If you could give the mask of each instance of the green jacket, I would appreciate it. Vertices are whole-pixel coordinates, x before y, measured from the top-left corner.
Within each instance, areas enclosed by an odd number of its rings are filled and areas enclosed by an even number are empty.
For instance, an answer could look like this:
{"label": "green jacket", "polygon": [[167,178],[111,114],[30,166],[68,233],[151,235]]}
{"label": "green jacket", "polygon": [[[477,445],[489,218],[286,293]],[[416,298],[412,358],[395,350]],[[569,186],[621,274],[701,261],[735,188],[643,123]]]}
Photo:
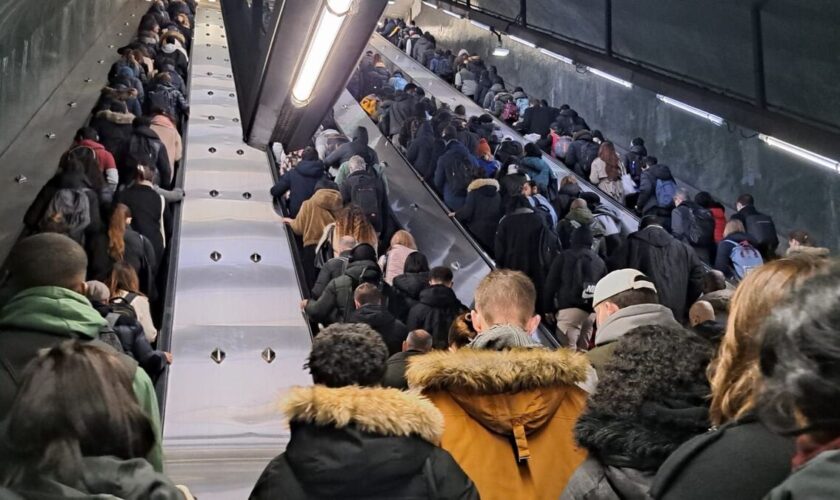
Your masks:
{"label": "green jacket", "polygon": [[[84,296],[62,287],[33,287],[17,294],[0,310],[0,421],[6,416],[13,402],[23,370],[29,361],[35,358],[40,349],[49,348],[67,339],[98,340],[101,329],[108,324]],[[147,458],[158,472],[163,470],[163,458],[160,443],[160,414],[153,384],[145,372],[134,363],[135,368],[133,388],[140,405],[151,421],[156,437],[156,445]]]}

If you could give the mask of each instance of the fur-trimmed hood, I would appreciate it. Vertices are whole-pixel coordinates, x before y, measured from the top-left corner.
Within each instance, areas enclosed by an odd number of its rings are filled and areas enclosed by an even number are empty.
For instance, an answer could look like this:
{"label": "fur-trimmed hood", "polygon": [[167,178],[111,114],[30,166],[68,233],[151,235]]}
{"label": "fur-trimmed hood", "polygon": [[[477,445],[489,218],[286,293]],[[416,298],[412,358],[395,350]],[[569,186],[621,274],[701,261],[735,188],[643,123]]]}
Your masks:
{"label": "fur-trimmed hood", "polygon": [[120,113],[114,112],[110,110],[102,110],[97,113],[97,117],[100,117],[110,122],[121,125],[131,125],[135,119],[135,115],[131,113]]}
{"label": "fur-trimmed hood", "polygon": [[531,349],[516,349],[501,351],[462,349],[455,352],[441,351],[429,353],[413,361],[406,374],[409,386],[427,391],[455,391],[477,394],[493,394],[510,393],[559,386],[570,386],[582,382],[587,378],[588,362],[584,355],[565,350]]}
{"label": "fur-trimmed hood", "polygon": [[443,417],[434,405],[421,395],[389,388],[351,386],[337,388],[331,388],[321,385],[315,386],[293,388],[282,404],[283,411],[290,421],[314,424],[318,426],[331,426],[339,429],[352,425],[364,432],[385,436],[401,437],[416,436],[432,444],[439,444],[443,431]]}
{"label": "fur-trimmed hood", "polygon": [[827,257],[830,255],[830,251],[828,248],[820,247],[802,246],[794,248],[789,248],[786,253],[786,257],[796,257],[797,255],[801,256],[803,255],[811,257]]}
{"label": "fur-trimmed hood", "polygon": [[138,97],[138,93],[137,89],[133,88],[124,88],[120,89],[106,86],[101,91],[102,96],[112,99],[123,101],[126,101]]}
{"label": "fur-trimmed hood", "polygon": [[471,182],[468,186],[467,191],[469,192],[474,191],[486,186],[490,186],[494,187],[497,192],[499,189],[499,184],[497,180],[493,179],[476,179]]}
{"label": "fur-trimmed hood", "polygon": [[169,37],[173,38],[180,42],[181,46],[186,46],[185,36],[180,32],[174,29],[170,29],[164,32],[160,35],[160,40],[165,40]]}

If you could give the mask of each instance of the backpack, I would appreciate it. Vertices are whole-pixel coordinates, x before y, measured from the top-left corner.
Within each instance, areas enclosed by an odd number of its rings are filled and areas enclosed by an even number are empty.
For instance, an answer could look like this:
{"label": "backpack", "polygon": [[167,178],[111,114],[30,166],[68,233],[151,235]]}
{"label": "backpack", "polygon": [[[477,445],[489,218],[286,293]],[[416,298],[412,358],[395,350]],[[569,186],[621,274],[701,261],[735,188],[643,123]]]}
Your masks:
{"label": "backpack", "polygon": [[132,136],[129,142],[128,149],[128,153],[129,159],[135,161],[134,165],[142,165],[151,168],[156,169],[158,156],[159,156],[162,143],[159,141],[149,139],[145,137],[141,138],[137,136]]}
{"label": "backpack", "polygon": [[589,178],[591,171],[591,165],[598,156],[600,145],[594,142],[586,142],[582,149],[578,165],[580,169],[579,173],[583,175],[587,178]]}
{"label": "backpack", "polygon": [[351,203],[360,207],[368,220],[374,227],[380,230],[382,221],[381,206],[381,202],[377,184],[378,180],[375,174],[368,172],[362,175],[358,175],[351,188]]}
{"label": "backpack", "polygon": [[543,226],[540,231],[538,253],[539,265],[542,270],[548,271],[555,257],[560,251],[562,247],[559,238],[556,233],[545,226]]}
{"label": "backpack", "polygon": [[129,293],[124,297],[113,297],[109,302],[112,315],[114,314],[136,320],[138,319],[136,311],[131,304],[138,295],[134,293]]}
{"label": "backpack", "polygon": [[449,165],[446,170],[446,175],[447,183],[455,193],[465,192],[473,179],[473,167],[471,161],[461,161],[454,165]]}
{"label": "backpack", "polygon": [[655,187],[655,194],[657,206],[661,208],[668,208],[672,203],[677,190],[676,182],[672,179],[661,180],[663,179],[657,179]]}
{"label": "backpack", "polygon": [[438,59],[435,69],[435,72],[438,76],[445,77],[450,75],[454,73],[451,63],[448,57],[442,57]]}
{"label": "backpack", "polygon": [[42,231],[59,229],[75,241],[84,245],[84,234],[91,221],[91,210],[90,201],[87,195],[87,189],[65,189],[57,190],[48,204],[41,221],[40,226]]}
{"label": "backpack", "polygon": [[645,164],[645,158],[634,154],[633,154],[627,166],[627,171],[631,176],[635,183],[638,185],[638,180],[640,179],[641,173]]}
{"label": "backpack", "polygon": [[758,246],[762,247],[771,245],[775,241],[777,232],[775,225],[771,217],[764,214],[759,213],[745,216],[745,228],[747,233],[754,238]]}
{"label": "backpack", "polygon": [[739,280],[743,279],[750,271],[760,266],[764,263],[760,253],[747,240],[737,243],[731,240],[725,240],[735,245],[730,253],[730,259],[733,266],[735,277]]}
{"label": "backpack", "polygon": [[689,216],[688,239],[692,246],[710,246],[714,241],[714,232],[715,224],[714,217],[708,209],[702,208],[693,209],[689,208],[688,211]]}
{"label": "backpack", "polygon": [[394,76],[393,79],[393,86],[395,90],[396,91],[400,91],[404,89],[408,82],[404,77],[398,76],[400,77]]}
{"label": "backpack", "polygon": [[560,159],[564,159],[568,150],[569,146],[573,141],[572,137],[564,136],[560,136],[554,143],[553,147],[552,152],[555,157]]}
{"label": "backpack", "polygon": [[[604,232],[602,228],[597,225],[597,221],[594,220],[588,225],[593,235],[593,242],[590,248],[593,252],[598,253],[601,246],[601,242],[604,237]],[[571,238],[571,233],[584,225],[575,220],[568,220],[569,223],[573,229],[568,237]]]}
{"label": "backpack", "polygon": [[526,97],[518,97],[515,102],[519,112],[519,116],[524,115],[525,111],[526,111],[530,104],[529,99]]}
{"label": "backpack", "polygon": [[512,101],[507,101],[504,105],[500,114],[500,118],[504,121],[511,121],[516,122],[519,118],[519,110],[516,104]]}

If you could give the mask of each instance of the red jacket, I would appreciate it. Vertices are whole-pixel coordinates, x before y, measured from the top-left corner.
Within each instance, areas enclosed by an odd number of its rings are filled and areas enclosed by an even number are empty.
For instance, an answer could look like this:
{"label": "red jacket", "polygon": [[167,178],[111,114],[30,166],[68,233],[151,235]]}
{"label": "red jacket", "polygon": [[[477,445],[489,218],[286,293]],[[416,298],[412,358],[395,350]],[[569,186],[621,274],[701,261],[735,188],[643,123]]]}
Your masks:
{"label": "red jacket", "polygon": [[103,145],[93,140],[86,139],[76,143],[78,147],[86,147],[92,149],[94,152],[98,162],[100,171],[104,173],[107,169],[116,169],[115,159],[111,153],[105,149]]}
{"label": "red jacket", "polygon": [[716,243],[718,243],[723,239],[724,231],[727,221],[725,211],[723,208],[717,207],[711,207],[710,210],[714,218],[715,223],[714,232],[714,238]]}

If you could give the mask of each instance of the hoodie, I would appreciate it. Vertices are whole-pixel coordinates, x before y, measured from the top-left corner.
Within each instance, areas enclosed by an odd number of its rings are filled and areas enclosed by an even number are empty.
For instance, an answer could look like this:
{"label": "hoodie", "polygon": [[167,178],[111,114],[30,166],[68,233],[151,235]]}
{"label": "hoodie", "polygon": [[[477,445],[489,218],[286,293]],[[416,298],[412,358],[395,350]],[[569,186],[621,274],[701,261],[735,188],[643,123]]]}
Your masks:
{"label": "hoodie", "polygon": [[409,332],[405,324],[400,321],[388,311],[381,304],[372,304],[362,306],[354,311],[349,315],[348,322],[353,323],[363,323],[368,325],[381,335],[387,346],[389,351],[389,357],[395,354],[402,351],[402,342],[406,340]]}
{"label": "hoodie", "polygon": [[[0,351],[3,361],[0,371],[0,421],[6,415],[11,406],[20,381],[12,377],[8,367],[21,374],[28,362],[36,357],[41,349],[52,347],[65,340],[98,341],[100,333],[107,325],[106,320],[95,310],[84,296],[65,288],[45,286],[29,288],[15,295],[0,311]],[[139,404],[150,419],[156,438],[156,444],[148,458],[157,471],[161,471],[163,460],[160,444],[160,414],[154,387],[148,375],[132,360],[120,352],[121,357],[134,368],[133,388]]]}
{"label": "hoodie", "polygon": [[448,334],[451,323],[459,314],[468,309],[461,303],[452,289],[444,285],[436,284],[423,289],[419,295],[419,302],[410,309],[406,323],[410,331],[417,329],[424,329],[432,335],[435,348],[448,348]]}

